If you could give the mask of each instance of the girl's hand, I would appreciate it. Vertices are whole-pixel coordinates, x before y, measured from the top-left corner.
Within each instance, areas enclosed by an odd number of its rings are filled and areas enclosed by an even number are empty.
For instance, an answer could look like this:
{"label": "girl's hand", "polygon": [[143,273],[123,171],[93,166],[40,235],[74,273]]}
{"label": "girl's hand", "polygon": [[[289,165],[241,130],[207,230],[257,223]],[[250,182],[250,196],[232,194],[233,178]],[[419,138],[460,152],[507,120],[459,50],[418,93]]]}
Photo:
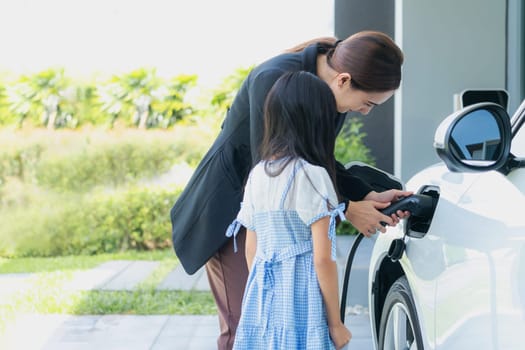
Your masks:
{"label": "girl's hand", "polygon": [[330,336],[337,350],[341,349],[347,344],[348,344],[352,337],[351,333],[342,322],[338,322],[340,323],[335,326],[330,326],[329,328]]}

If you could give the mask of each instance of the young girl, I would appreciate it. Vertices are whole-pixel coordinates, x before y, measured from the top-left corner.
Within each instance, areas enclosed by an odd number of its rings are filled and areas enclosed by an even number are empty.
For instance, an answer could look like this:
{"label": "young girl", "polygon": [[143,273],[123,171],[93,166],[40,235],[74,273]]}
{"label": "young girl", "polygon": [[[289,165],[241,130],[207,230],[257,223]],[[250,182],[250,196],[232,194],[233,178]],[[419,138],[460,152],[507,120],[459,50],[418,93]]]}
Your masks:
{"label": "young girl", "polygon": [[236,220],[229,227],[226,235],[235,237],[242,224],[247,229],[245,251],[249,274],[242,303],[242,312],[235,339],[234,349],[340,349],[351,339],[351,333],[341,321],[339,314],[338,279],[336,263],[335,227],[337,216],[344,220],[344,204],[339,204],[335,188],[335,166],[334,151],[335,129],[333,121],[328,117],[336,114],[336,103],[334,95],[327,84],[311,73],[300,71],[286,74],[279,78],[270,91],[264,107],[264,134],[260,149],[261,161],[251,170],[246,186],[242,204]]}

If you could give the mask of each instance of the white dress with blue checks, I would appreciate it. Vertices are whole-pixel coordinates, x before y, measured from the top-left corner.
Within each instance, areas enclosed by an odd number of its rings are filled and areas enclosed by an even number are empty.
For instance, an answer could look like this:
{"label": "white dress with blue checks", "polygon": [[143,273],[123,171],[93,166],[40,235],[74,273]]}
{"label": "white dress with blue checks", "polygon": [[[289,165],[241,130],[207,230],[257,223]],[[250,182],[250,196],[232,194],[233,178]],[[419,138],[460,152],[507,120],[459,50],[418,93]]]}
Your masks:
{"label": "white dress with blue checks", "polygon": [[312,165],[303,160],[293,161],[277,177],[270,177],[265,173],[263,161],[251,171],[246,187],[243,202],[237,218],[228,229],[227,235],[234,237],[241,225],[257,233],[257,250],[249,276],[243,298],[241,318],[237,330],[234,348],[251,350],[262,349],[335,349],[329,335],[325,308],[313,261],[311,224],[323,217],[330,216],[330,228],[328,234],[332,243],[332,259],[335,260],[335,220],[338,215],[343,219],[344,205],[337,205],[337,197],[329,176],[324,168]]}

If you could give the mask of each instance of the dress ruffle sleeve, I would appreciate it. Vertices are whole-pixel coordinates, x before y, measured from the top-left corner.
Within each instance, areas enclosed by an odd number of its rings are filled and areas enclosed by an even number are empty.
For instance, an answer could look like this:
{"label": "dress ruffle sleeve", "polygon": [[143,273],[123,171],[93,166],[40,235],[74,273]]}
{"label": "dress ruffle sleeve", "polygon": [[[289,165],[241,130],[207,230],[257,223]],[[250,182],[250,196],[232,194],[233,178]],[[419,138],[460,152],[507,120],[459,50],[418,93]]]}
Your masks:
{"label": "dress ruffle sleeve", "polygon": [[302,221],[309,226],[323,217],[329,216],[330,218],[328,237],[331,241],[331,256],[334,261],[336,258],[336,226],[337,216],[342,221],[346,220],[344,215],[345,203],[338,204],[337,197],[333,184],[326,170],[321,167],[310,165],[305,165],[303,172],[297,174],[296,183],[296,209]]}
{"label": "dress ruffle sleeve", "polygon": [[254,231],[253,218],[254,209],[252,201],[251,188],[251,175],[248,180],[240,210],[236,218],[228,227],[225,234],[227,238],[233,237],[234,243],[234,252],[237,252],[237,246],[236,237],[242,225],[243,226]]}

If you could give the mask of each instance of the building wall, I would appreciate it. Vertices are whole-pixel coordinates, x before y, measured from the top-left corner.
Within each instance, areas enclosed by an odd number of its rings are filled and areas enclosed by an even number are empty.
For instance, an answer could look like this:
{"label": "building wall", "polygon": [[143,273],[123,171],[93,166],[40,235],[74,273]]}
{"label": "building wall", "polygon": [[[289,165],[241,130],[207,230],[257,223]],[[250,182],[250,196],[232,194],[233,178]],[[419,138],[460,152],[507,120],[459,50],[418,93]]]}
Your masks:
{"label": "building wall", "polygon": [[453,95],[467,89],[506,89],[506,0],[395,0],[395,38],[402,48],[405,54],[402,85],[395,97],[395,158],[394,173],[403,180],[408,180],[414,173],[439,160],[433,148],[433,138],[435,129],[446,116],[453,112]]}
{"label": "building wall", "polygon": [[[395,1],[375,0],[335,0],[334,7],[334,22],[335,28],[334,32],[337,37],[342,39],[352,34],[362,30],[377,30],[389,34],[392,38],[394,35],[395,5]],[[375,165],[383,170],[393,173],[394,165],[394,99],[391,99],[384,104],[373,108],[371,112],[366,116],[359,116],[364,123],[362,131],[368,134],[364,139],[364,144],[370,148],[372,156],[375,158]]]}
{"label": "building wall", "polygon": [[512,113],[517,109],[521,102],[525,97],[525,3],[521,0],[508,0],[508,56],[507,83],[509,95],[509,112]]}
{"label": "building wall", "polygon": [[435,130],[441,121],[454,110],[454,95],[468,89],[506,89],[509,94],[509,113],[512,114],[525,97],[525,5],[522,0],[389,0],[334,0],[335,35],[342,38],[361,30],[370,29],[380,30],[392,36],[405,52],[402,86],[392,99],[375,109],[367,117],[362,117],[365,124],[364,130],[368,135],[365,139],[365,144],[370,147],[379,167],[394,174],[406,181],[417,171],[439,161],[433,147],[433,138]]}

